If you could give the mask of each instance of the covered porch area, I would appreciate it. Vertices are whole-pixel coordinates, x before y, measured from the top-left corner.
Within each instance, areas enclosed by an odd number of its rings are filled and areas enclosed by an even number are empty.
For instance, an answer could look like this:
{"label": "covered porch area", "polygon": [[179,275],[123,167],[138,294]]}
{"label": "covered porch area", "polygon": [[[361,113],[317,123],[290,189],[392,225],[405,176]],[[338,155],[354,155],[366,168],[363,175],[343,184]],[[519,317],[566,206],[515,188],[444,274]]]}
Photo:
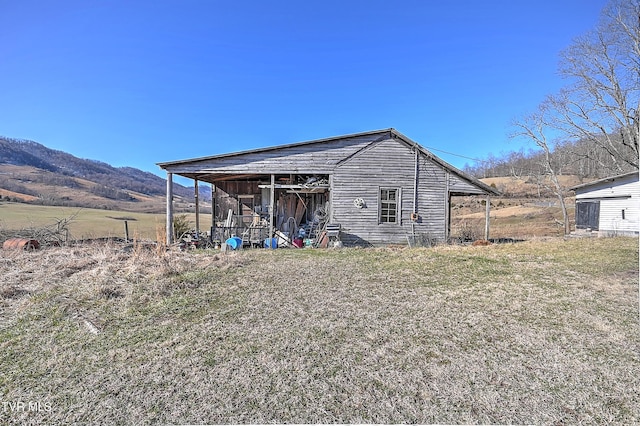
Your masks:
{"label": "covered porch area", "polygon": [[[338,237],[329,223],[331,212],[331,176],[327,174],[320,175],[311,173],[281,174],[267,173],[238,174],[221,173],[176,173],[180,176],[193,179],[195,183],[195,233],[201,237],[207,229],[209,241],[215,246],[220,246],[233,237],[232,243],[243,247],[326,246],[330,237]],[[167,176],[166,233],[167,243],[174,241],[173,223],[174,213],[172,188],[174,173],[168,172]],[[201,219],[199,201],[199,186],[203,183],[210,184],[212,204],[211,220],[209,224],[202,224]]]}

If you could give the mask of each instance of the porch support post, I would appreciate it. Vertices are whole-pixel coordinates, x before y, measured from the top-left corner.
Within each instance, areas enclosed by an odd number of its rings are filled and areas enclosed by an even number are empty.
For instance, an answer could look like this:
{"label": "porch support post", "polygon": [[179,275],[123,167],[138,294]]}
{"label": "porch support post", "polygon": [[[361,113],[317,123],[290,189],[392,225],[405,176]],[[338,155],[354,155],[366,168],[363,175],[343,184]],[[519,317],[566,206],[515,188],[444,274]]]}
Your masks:
{"label": "porch support post", "polygon": [[[272,238],[274,230],[274,220],[275,198],[275,175],[271,174],[270,196],[269,217],[269,233],[268,238]],[[271,240],[269,243],[269,247],[271,247]]]}
{"label": "porch support post", "polygon": [[169,245],[173,243],[173,206],[172,202],[173,198],[173,173],[167,171],[166,206],[166,243]]}
{"label": "porch support post", "polygon": [[484,236],[485,240],[489,240],[490,228],[490,196],[491,195],[487,194],[486,201],[485,223],[485,234]]}
{"label": "porch support post", "polygon": [[211,233],[210,238],[211,242],[213,242],[215,230],[216,230],[216,186],[212,182],[211,187]]}
{"label": "porch support post", "polygon": [[329,218],[329,223],[334,223],[335,221],[333,209],[333,186],[334,188],[333,179],[333,174],[329,174],[329,213],[328,211]]}
{"label": "porch support post", "polygon": [[449,241],[451,230],[451,203],[450,180],[450,175],[448,171],[445,175],[445,201],[444,199],[445,205],[445,241]]}
{"label": "porch support post", "polygon": [[199,191],[198,178],[194,179],[194,187],[195,209],[195,222],[196,238],[199,239],[200,229],[200,225],[199,204]]}

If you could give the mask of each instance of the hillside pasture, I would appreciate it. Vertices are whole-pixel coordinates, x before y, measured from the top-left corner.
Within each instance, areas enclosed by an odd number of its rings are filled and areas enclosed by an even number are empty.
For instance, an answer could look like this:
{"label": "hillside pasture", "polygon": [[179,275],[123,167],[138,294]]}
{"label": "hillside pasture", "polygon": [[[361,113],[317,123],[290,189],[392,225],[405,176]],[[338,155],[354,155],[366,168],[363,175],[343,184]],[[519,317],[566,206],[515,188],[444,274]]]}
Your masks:
{"label": "hillside pasture", "polygon": [[[74,170],[78,164],[87,171],[94,170],[85,178],[46,170],[34,166],[0,163],[0,197],[8,201],[26,202],[40,205],[63,206],[70,206],[110,210],[121,210],[142,213],[162,213],[165,209],[165,200],[164,189],[166,185],[163,179],[149,173],[129,168],[114,169],[109,165],[76,158],[64,153],[56,152],[72,162],[63,168]],[[193,210],[194,197],[192,189],[174,183],[174,205],[176,211],[184,211]],[[210,209],[208,189],[202,184],[200,202],[202,211]],[[97,174],[96,167],[103,171]],[[159,193],[159,185],[163,191]]]}
{"label": "hillside pasture", "polygon": [[[483,182],[496,188],[501,192],[501,196],[493,196],[489,199],[491,203],[490,214],[490,237],[497,239],[525,239],[549,236],[558,237],[564,234],[562,211],[557,198],[547,188],[550,182],[538,183],[531,177],[518,178],[514,177],[494,177],[482,179]],[[463,197],[458,196],[452,197],[451,212],[451,237],[470,236],[483,239],[484,233],[486,209],[485,196],[471,196]],[[575,217],[575,200],[571,195],[565,198],[571,228],[574,229]],[[559,176],[560,183],[566,187],[578,184],[582,181],[575,176]]]}
{"label": "hillside pasture", "polygon": [[[533,176],[523,176],[519,177],[511,176],[505,176],[501,177],[481,178],[482,182],[494,187],[504,196],[512,198],[532,197],[541,198],[554,198],[555,194],[550,189],[553,185],[548,176],[541,177]],[[584,180],[574,175],[558,175],[557,177],[559,182],[562,187],[567,188],[584,183]]]}
{"label": "hillside pasture", "polygon": [[[0,195],[25,202],[31,202],[44,205],[71,206],[81,206],[90,208],[123,210],[139,212],[159,212],[163,210],[164,197],[143,195],[132,191],[125,191],[115,188],[106,188],[104,184],[77,177],[67,176],[30,166],[19,166],[8,164],[0,164]],[[119,199],[107,196],[111,193],[125,196],[125,199]]]}
{"label": "hillside pasture", "polygon": [[143,246],[83,245],[30,252],[0,251],[0,386],[3,402],[34,408],[0,411],[2,424],[394,423],[483,424],[636,424],[640,423],[640,331],[638,311],[638,238],[610,239],[547,239],[483,247],[457,246],[406,249],[392,248],[324,250],[247,250],[224,255],[208,251],[166,252],[146,251]]}
{"label": "hillside pasture", "polygon": [[[491,200],[492,206],[490,210],[490,237],[496,239],[504,238],[527,239],[541,237],[562,237],[564,233],[562,218],[562,212],[557,202],[552,199],[542,200],[497,198]],[[482,238],[484,234],[485,220],[485,206],[479,204],[477,199],[475,202],[464,201],[452,208],[451,233],[453,237],[463,234],[472,234],[475,238]],[[572,229],[574,229],[574,223],[575,207],[573,202],[569,202],[567,207]]]}
{"label": "hillside pasture", "polygon": [[147,240],[155,240],[158,226],[164,229],[165,223],[165,214],[140,213],[124,211],[69,207],[45,206],[21,203],[0,202],[0,230],[10,234],[16,231],[28,229],[35,229],[53,224],[62,219],[71,219],[69,223],[70,239],[88,239],[110,237],[119,237],[124,238],[125,234],[124,221],[127,220],[130,238],[135,238]]}

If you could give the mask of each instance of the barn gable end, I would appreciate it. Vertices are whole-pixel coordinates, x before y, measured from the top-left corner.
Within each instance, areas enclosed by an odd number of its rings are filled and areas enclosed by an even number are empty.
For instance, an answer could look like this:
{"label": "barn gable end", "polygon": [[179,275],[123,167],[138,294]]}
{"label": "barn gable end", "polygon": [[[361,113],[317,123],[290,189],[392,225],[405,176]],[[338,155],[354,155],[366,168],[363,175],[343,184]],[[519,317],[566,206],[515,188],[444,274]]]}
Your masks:
{"label": "barn gable end", "polygon": [[[416,233],[440,240],[445,239],[446,223],[445,209],[447,200],[445,193],[447,173],[438,165],[431,161],[419,151],[393,138],[388,138],[359,153],[352,158],[338,165],[333,176],[332,210],[333,220],[339,223],[347,223],[346,237],[354,242],[361,240],[374,244],[393,243],[407,243],[407,236],[412,236]],[[380,221],[380,191],[385,189],[397,189],[399,193],[398,219],[397,223],[384,223]],[[365,207],[358,207],[355,201],[359,199],[365,200]],[[418,189],[417,204],[414,188],[417,176]],[[412,219],[412,213],[417,213],[417,219]],[[416,176],[416,159],[418,163]]]}

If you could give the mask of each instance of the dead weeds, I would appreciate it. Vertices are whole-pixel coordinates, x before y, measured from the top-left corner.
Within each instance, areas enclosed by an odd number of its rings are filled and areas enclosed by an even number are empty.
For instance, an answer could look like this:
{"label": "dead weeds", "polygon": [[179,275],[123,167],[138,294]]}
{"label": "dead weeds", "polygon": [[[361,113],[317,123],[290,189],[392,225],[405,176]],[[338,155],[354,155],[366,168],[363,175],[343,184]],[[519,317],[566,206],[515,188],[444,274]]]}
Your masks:
{"label": "dead weeds", "polygon": [[179,423],[605,423],[632,424],[640,422],[640,328],[638,322],[638,239],[549,240],[477,247],[443,246],[427,249],[259,250],[224,255],[208,252],[124,251],[116,245],[48,249],[40,252],[0,253],[0,302],[2,318],[0,325],[0,385],[3,402],[38,402],[51,409],[0,411],[0,421],[7,423],[109,423],[132,424]]}

